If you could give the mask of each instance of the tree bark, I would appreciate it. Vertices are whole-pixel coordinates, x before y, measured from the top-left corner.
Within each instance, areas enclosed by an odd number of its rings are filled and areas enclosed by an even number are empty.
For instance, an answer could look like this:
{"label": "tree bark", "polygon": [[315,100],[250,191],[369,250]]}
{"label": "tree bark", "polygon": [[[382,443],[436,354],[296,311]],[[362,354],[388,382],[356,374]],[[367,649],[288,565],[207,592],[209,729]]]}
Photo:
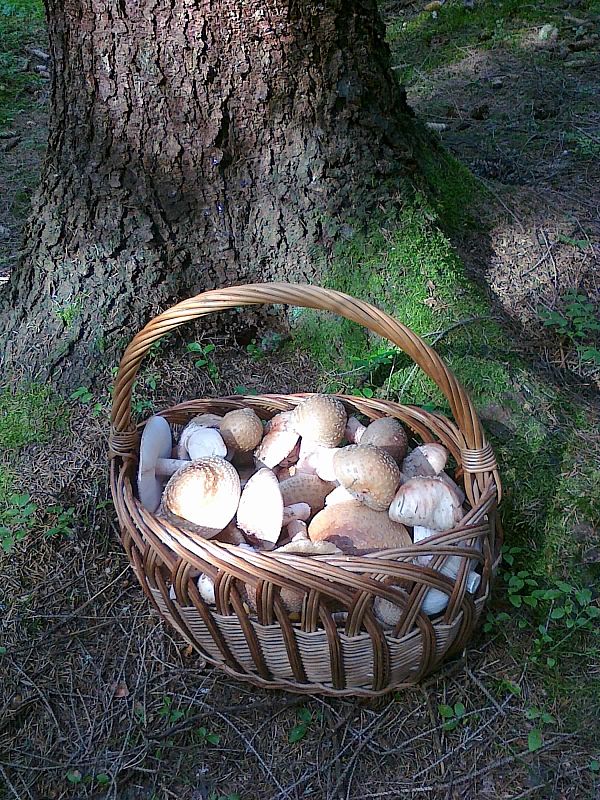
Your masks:
{"label": "tree bark", "polygon": [[0,299],[5,373],[25,370],[37,377],[59,372],[70,385],[80,383],[107,347],[121,348],[128,335],[169,303],[211,287],[275,278],[307,282],[319,278],[317,250],[331,241],[341,224],[363,219],[389,191],[389,184],[410,167],[417,134],[405,97],[393,74],[376,0],[187,0],[46,0],[53,73],[49,143],[41,184],[26,231],[23,258]]}

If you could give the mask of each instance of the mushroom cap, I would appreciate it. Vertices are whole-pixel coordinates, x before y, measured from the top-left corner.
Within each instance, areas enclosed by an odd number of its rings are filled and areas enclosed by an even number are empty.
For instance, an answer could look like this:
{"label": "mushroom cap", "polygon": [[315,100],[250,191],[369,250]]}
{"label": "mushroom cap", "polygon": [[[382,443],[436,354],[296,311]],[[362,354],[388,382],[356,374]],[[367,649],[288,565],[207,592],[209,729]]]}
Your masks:
{"label": "mushroom cap", "polygon": [[178,458],[184,458],[188,457],[188,452],[187,445],[189,438],[199,430],[205,428],[218,428],[222,417],[214,414],[201,414],[193,417],[187,424],[181,432],[177,448]]}
{"label": "mushroom cap", "polygon": [[245,408],[231,411],[224,416],[220,424],[220,432],[227,447],[238,452],[248,452],[253,450],[257,447],[263,436],[263,428],[261,420],[252,409]]}
{"label": "mushroom cap", "polygon": [[[287,587],[282,587],[278,593],[288,614],[301,614],[304,597],[304,592]],[[257,602],[256,604],[257,594],[256,588],[251,584],[246,584],[242,591],[242,598],[254,613],[257,609]]]}
{"label": "mushroom cap", "polygon": [[394,498],[389,510],[389,515],[391,519],[406,525],[429,528],[439,531],[452,529],[463,516],[461,497],[453,487],[437,477],[416,477],[409,480],[400,487]]}
{"label": "mushroom cap", "polygon": [[333,458],[334,469],[337,480],[358,500],[373,510],[380,511],[386,510],[392,501],[400,480],[400,471],[395,461],[387,452],[371,445],[361,445],[350,445],[337,451]]}
{"label": "mushroom cap", "polygon": [[408,480],[414,477],[423,476],[432,476],[437,474],[443,470],[446,464],[449,454],[447,449],[442,445],[438,443],[428,443],[417,447],[406,456],[402,464],[402,472],[403,480]]}
{"label": "mushroom cap", "polygon": [[172,436],[169,424],[163,416],[152,416],[147,421],[144,427],[140,444],[137,488],[140,501],[145,508],[153,513],[158,509],[161,500],[162,488],[162,481],[156,476],[155,471],[156,464],[159,458],[170,458],[172,449]]}
{"label": "mushroom cap", "polygon": [[210,456],[226,457],[227,453],[227,448],[218,430],[209,427],[199,426],[187,437],[185,446],[191,460],[195,460]]}
{"label": "mushroom cap", "polygon": [[397,462],[401,461],[405,457],[408,446],[407,434],[399,421],[390,417],[383,417],[370,423],[360,438],[360,445],[372,445],[378,447],[386,452]]}
{"label": "mushroom cap", "polygon": [[165,511],[192,524],[195,528],[193,532],[205,538],[211,538],[224,529],[233,518],[238,506],[241,491],[239,477],[234,467],[223,458],[212,456],[194,461],[177,471],[170,479],[166,485],[162,500]]}
{"label": "mushroom cap", "polygon": [[304,503],[309,504],[312,514],[314,514],[324,508],[326,496],[333,490],[334,484],[321,480],[318,476],[304,473],[298,473],[280,482],[280,488],[285,506],[290,506],[299,503]]}
{"label": "mushroom cap", "polygon": [[347,413],[342,403],[332,395],[314,394],[300,403],[294,411],[294,422],[295,430],[302,436],[326,447],[335,447],[343,440],[347,419]]}
{"label": "mushroom cap", "polygon": [[314,541],[331,541],[345,553],[351,555],[361,555],[378,550],[393,549],[411,546],[412,541],[404,525],[392,521],[385,512],[373,510],[354,502],[328,506],[314,517],[308,528],[309,538]]}
{"label": "mushroom cap", "polygon": [[298,440],[298,434],[287,430],[276,430],[265,435],[259,445],[254,452],[255,463],[260,466],[266,467],[271,469],[281,463],[294,449]]}
{"label": "mushroom cap", "polygon": [[[393,627],[397,624],[401,617],[402,611],[401,607],[386,598],[376,596],[373,605],[373,611],[377,619],[385,625]],[[395,582],[393,588],[399,588],[409,592],[412,586],[411,582],[400,580]]]}
{"label": "mushroom cap", "polygon": [[237,525],[244,532],[251,542],[259,544],[266,549],[271,549],[280,537],[283,521],[283,514],[284,504],[280,487],[276,477],[271,470],[263,468],[250,478],[241,494],[237,515]]}

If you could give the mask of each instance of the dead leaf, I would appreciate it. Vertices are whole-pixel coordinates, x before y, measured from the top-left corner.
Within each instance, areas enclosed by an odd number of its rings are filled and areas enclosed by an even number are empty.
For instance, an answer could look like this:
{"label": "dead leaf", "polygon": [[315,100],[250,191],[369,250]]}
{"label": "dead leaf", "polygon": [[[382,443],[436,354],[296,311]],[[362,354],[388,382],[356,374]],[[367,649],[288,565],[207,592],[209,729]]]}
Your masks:
{"label": "dead leaf", "polygon": [[125,683],[120,683],[114,682],[111,686],[111,690],[115,699],[123,699],[129,696],[129,689]]}

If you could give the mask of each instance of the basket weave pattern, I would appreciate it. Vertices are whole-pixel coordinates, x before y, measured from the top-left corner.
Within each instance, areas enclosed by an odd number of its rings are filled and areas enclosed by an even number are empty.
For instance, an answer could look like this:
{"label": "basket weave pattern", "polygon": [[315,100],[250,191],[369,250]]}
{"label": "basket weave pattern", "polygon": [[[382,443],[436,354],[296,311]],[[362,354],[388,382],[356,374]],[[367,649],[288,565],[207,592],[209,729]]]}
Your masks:
{"label": "basket weave pattern", "polygon": [[[155,318],[134,338],[123,356],[115,384],[110,443],[111,487],[125,549],[143,589],[159,613],[211,662],[230,674],[261,686],[302,692],[372,696],[415,683],[436,668],[443,659],[463,649],[481,615],[499,559],[501,535],[495,514],[501,488],[495,460],[468,395],[436,353],[414,333],[368,303],[319,287],[278,283],[242,286],[207,292],[177,305]],[[438,441],[448,449],[458,466],[455,477],[464,487],[469,510],[458,526],[417,545],[361,556],[303,556],[286,553],[247,551],[233,546],[195,537],[148,512],[134,495],[139,433],[131,421],[131,389],[143,357],[153,343],[176,326],[208,314],[240,306],[274,303],[333,311],[385,337],[403,350],[432,378],[447,397],[455,422],[420,408],[376,399],[339,396],[349,414],[359,413],[372,420],[384,416],[397,417],[409,431],[415,443]],[[161,412],[171,425],[183,425],[200,412],[223,414],[232,409],[250,407],[264,420],[292,408],[308,395],[265,395],[193,400]],[[372,611],[375,596],[392,601],[402,611],[394,629],[382,626]],[[305,593],[300,621],[292,622],[279,595],[282,587]],[[421,610],[424,597],[432,587],[449,595],[445,611],[432,619]],[[201,571],[214,579],[216,606],[210,606],[201,598],[194,578]],[[455,582],[438,571],[448,556],[459,556],[463,561]],[[257,615],[250,614],[243,601],[243,583],[255,586]],[[477,565],[482,580],[474,596],[466,591],[468,571]],[[413,563],[417,556],[433,555],[428,567]]]}

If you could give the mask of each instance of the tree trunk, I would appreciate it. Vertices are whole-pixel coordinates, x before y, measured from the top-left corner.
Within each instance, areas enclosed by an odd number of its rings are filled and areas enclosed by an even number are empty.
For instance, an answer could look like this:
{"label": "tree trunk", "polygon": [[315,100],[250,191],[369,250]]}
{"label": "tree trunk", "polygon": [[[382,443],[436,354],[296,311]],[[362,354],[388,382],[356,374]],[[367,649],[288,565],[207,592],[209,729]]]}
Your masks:
{"label": "tree trunk", "polygon": [[316,250],[329,242],[342,223],[362,219],[389,189],[389,183],[409,167],[417,135],[404,94],[394,78],[375,0],[182,0],[46,0],[50,42],[54,67],[48,151],[40,187],[26,231],[23,258],[0,299],[5,372],[25,370],[39,378],[59,369],[68,385],[79,384],[107,346],[118,347],[155,312],[178,299],[215,286],[276,278],[303,281],[318,279]]}

